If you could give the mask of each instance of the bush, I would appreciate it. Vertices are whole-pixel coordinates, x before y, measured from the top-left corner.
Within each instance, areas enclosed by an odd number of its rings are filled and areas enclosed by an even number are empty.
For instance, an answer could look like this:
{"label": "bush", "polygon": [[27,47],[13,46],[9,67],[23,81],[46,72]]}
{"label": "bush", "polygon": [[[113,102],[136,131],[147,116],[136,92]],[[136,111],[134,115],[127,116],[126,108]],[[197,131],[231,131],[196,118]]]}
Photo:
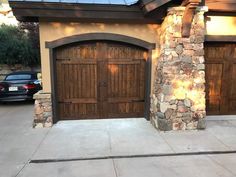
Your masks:
{"label": "bush", "polygon": [[[26,66],[38,65],[39,63],[39,48],[38,41],[34,41],[31,37],[30,35],[32,35],[29,30],[28,30],[20,25],[19,27],[15,26],[10,26],[3,24],[4,25],[0,25],[0,64],[6,64],[10,65],[17,64],[22,64]],[[33,35],[37,38],[37,34]]]}

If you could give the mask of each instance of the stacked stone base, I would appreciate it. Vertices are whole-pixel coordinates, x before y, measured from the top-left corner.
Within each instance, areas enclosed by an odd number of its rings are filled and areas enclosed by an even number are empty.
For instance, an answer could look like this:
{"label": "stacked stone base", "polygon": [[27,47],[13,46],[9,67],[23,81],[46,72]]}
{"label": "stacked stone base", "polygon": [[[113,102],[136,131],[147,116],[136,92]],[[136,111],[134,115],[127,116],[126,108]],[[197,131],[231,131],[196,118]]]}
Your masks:
{"label": "stacked stone base", "polygon": [[[180,130],[194,130],[199,129],[197,130],[202,130],[206,128],[205,113],[206,112],[202,111],[196,112],[195,110],[191,109],[192,107],[191,100],[187,99],[183,100],[184,99],[178,100],[178,99],[172,101],[172,105],[170,105],[163,111],[162,109],[163,112],[157,112],[159,111],[153,112],[152,110],[151,117],[152,117],[151,122],[157,129],[161,131]],[[159,106],[157,105],[156,105],[157,108]],[[155,100],[155,95],[154,98]]]}
{"label": "stacked stone base", "polygon": [[51,93],[45,93],[41,91],[40,91],[34,95],[35,103],[34,111],[35,115],[34,116],[33,127],[36,128],[50,127],[53,125],[52,116],[52,108]]}

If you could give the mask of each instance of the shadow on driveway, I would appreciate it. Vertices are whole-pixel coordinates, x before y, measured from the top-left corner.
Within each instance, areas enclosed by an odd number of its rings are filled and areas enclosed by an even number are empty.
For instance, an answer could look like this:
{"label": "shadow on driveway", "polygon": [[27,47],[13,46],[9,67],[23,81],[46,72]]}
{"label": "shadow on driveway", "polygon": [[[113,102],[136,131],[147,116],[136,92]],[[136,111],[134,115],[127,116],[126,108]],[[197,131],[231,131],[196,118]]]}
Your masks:
{"label": "shadow on driveway", "polygon": [[33,105],[34,104],[34,100],[29,100],[25,101],[15,101],[9,102],[11,101],[7,102],[0,102],[0,106],[7,106],[7,107],[11,106],[26,105]]}

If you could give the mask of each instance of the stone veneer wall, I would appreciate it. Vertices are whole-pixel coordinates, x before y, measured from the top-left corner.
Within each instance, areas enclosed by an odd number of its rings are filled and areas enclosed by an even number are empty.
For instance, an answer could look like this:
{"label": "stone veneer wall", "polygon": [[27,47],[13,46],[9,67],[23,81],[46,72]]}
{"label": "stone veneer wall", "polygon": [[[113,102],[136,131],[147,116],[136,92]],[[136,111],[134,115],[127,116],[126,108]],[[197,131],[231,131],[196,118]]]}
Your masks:
{"label": "stone veneer wall", "polygon": [[41,91],[40,91],[34,95],[35,103],[34,113],[35,113],[33,124],[34,129],[35,128],[50,127],[53,125],[52,116],[52,108],[51,93],[44,93]]}
{"label": "stone veneer wall", "polygon": [[160,56],[157,62],[153,94],[151,97],[151,123],[160,130],[166,131],[170,130],[203,129],[205,128],[205,118],[206,114],[205,109],[205,76],[204,53],[204,36],[205,32],[204,15],[204,8],[197,8],[193,21],[191,30],[191,34],[189,38],[183,38],[181,34],[182,22],[185,7],[173,7],[168,10],[168,14],[163,23],[160,29]]}

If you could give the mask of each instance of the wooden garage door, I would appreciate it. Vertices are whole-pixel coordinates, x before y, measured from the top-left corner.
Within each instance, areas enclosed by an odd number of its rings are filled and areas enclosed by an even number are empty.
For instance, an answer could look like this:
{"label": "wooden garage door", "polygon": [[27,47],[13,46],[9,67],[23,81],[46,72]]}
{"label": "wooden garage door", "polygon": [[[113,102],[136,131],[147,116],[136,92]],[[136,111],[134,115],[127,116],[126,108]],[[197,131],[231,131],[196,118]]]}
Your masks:
{"label": "wooden garage door", "polygon": [[90,42],[88,43],[81,43],[63,47],[56,49],[55,55],[56,59],[57,87],[58,108],[59,119],[80,119],[101,118],[144,117],[145,89],[145,65],[147,58],[147,52],[143,49],[137,47],[124,44],[109,42]]}
{"label": "wooden garage door", "polygon": [[213,44],[209,43],[205,45],[206,71],[206,89],[207,95],[206,99],[207,103],[207,115],[215,115],[219,114],[223,115],[232,114],[236,114],[236,44],[227,44],[223,43]]}

